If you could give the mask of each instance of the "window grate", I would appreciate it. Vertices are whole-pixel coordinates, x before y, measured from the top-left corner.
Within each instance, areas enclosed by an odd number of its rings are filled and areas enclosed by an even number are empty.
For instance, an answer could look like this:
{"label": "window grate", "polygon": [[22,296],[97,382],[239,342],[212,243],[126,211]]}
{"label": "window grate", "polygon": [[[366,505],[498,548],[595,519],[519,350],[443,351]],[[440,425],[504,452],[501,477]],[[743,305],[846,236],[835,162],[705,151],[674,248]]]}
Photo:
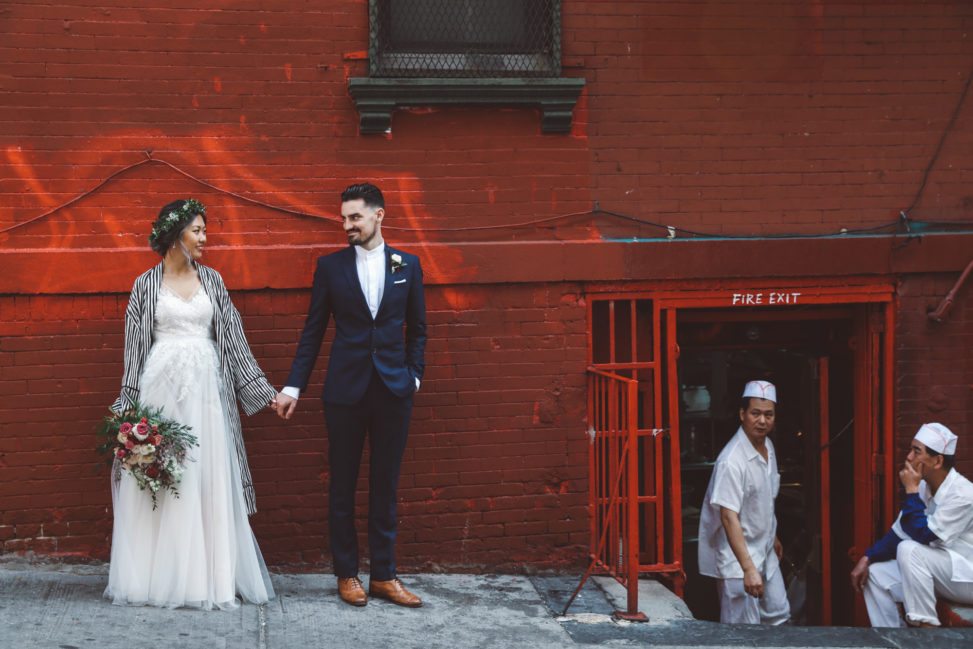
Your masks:
{"label": "window grate", "polygon": [[370,76],[378,77],[488,78],[499,77],[547,77],[560,75],[560,0],[370,0]]}

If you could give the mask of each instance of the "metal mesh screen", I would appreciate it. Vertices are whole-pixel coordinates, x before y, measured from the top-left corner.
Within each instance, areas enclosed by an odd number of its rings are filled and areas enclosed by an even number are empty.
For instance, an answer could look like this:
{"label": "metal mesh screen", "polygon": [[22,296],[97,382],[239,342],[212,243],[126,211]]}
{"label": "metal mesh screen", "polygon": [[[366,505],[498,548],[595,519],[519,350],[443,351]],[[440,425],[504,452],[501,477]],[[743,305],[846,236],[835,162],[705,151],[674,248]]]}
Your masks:
{"label": "metal mesh screen", "polygon": [[560,75],[560,0],[370,0],[370,75],[377,77],[533,77]]}

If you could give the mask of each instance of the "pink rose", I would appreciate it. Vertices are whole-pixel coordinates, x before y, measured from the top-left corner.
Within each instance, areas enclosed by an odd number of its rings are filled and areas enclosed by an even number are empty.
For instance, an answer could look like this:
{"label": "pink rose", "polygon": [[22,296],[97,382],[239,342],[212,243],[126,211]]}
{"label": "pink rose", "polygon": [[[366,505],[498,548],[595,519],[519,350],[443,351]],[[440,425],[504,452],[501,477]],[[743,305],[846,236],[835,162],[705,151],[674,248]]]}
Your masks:
{"label": "pink rose", "polygon": [[157,434],[152,437],[151,442],[153,445],[157,446],[161,444],[163,437]]}
{"label": "pink rose", "polygon": [[131,450],[135,447],[135,443],[133,440],[129,439],[125,442],[125,448],[129,450]]}
{"label": "pink rose", "polygon": [[119,432],[123,434],[128,434],[132,429],[132,425],[128,422],[123,422],[119,428]]}

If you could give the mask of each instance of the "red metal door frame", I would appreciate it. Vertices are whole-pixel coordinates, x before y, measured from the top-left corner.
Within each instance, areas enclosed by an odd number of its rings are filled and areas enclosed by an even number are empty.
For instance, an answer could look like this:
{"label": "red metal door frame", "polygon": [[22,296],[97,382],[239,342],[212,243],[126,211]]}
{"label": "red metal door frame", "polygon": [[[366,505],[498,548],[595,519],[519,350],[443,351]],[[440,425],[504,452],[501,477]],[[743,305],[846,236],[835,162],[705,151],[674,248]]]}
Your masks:
{"label": "red metal door frame", "polygon": [[[802,315],[793,311],[798,306],[866,306],[869,316],[859,328],[861,348],[855,355],[856,415],[855,435],[856,477],[854,547],[848,551],[852,555],[863,550],[874,538],[876,527],[890,526],[893,514],[892,501],[894,350],[894,286],[889,282],[865,282],[849,285],[836,278],[830,282],[803,283],[799,281],[757,281],[745,286],[708,287],[682,286],[677,290],[591,294],[588,302],[590,324],[592,303],[597,300],[652,300],[654,353],[652,362],[631,364],[653,370],[655,422],[664,422],[664,402],[669,415],[666,422],[670,441],[670,468],[672,511],[679,512],[681,504],[678,405],[676,322],[677,312],[701,309],[734,309],[742,312],[739,317],[756,320],[799,319]],[[682,574],[682,532],[680,515],[673,515],[668,531],[663,528],[657,507],[656,547],[670,546],[673,552],[673,562],[664,568],[674,567]],[[822,480],[822,536],[826,531],[830,538],[830,517],[825,511],[830,494],[824,493],[826,481]],[[822,563],[826,589],[831,587],[830,564]],[[639,566],[641,572],[654,572],[662,566]],[[662,469],[658,454],[654,468],[657,478]],[[592,329],[589,325],[589,362],[592,348]],[[822,417],[822,433],[826,434],[827,419]],[[823,536],[822,543],[830,554],[830,545]],[[663,341],[662,322],[666,324]],[[822,403],[827,404],[825,391]]]}

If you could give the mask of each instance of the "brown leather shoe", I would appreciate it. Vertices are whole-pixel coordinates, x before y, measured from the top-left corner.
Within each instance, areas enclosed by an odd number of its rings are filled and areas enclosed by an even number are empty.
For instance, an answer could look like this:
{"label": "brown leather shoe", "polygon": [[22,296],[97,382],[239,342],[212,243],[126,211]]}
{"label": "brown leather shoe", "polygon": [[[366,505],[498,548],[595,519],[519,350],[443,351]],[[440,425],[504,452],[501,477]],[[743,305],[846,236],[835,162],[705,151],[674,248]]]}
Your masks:
{"label": "brown leather shoe", "polygon": [[341,599],[345,602],[351,605],[361,607],[367,605],[367,597],[362,584],[358,577],[351,577],[349,578],[338,578],[338,592]]}
{"label": "brown leather shoe", "polygon": [[417,608],[422,606],[422,600],[417,596],[407,590],[398,578],[386,581],[382,581],[370,580],[369,589],[369,595],[375,597],[386,600],[398,605],[413,608]]}

